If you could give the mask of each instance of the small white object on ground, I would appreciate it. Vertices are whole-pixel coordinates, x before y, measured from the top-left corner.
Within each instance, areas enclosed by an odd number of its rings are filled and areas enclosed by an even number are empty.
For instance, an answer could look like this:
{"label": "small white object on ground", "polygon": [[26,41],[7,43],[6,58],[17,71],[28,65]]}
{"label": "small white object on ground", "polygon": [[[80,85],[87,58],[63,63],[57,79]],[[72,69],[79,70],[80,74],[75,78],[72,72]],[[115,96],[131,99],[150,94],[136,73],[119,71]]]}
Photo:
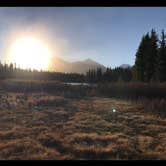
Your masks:
{"label": "small white object on ground", "polygon": [[116,109],[114,109],[111,111],[115,113],[116,111]]}

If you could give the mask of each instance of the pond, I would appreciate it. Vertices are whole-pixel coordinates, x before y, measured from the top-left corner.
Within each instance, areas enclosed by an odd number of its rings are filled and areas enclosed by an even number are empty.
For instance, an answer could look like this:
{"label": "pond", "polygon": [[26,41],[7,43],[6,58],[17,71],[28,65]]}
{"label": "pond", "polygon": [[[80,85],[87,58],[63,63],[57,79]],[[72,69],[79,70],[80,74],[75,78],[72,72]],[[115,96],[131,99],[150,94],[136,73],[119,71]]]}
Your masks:
{"label": "pond", "polygon": [[97,85],[98,84],[91,83],[87,83],[73,82],[68,82],[64,83],[64,84],[76,86],[80,86],[78,85],[85,86],[96,87]]}

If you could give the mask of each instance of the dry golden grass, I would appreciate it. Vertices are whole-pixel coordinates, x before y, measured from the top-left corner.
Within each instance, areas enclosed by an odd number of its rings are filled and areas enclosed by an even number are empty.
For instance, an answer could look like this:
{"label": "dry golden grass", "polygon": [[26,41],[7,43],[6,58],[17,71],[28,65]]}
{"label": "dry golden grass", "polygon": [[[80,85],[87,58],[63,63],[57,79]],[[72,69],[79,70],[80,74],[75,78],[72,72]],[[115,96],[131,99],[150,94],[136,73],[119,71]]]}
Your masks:
{"label": "dry golden grass", "polygon": [[[109,98],[99,97],[94,97],[75,99],[66,98],[62,96],[57,96],[44,93],[7,93],[0,97],[0,159],[30,159],[28,160],[37,159],[43,160],[50,159],[57,160],[82,159],[113,159],[117,160],[122,159],[166,159],[166,121],[165,116],[161,116],[152,111],[147,111],[144,103],[127,101]],[[113,114],[112,110],[114,108],[118,111]],[[149,109],[151,108],[148,103]],[[163,103],[166,101],[160,101]]]}

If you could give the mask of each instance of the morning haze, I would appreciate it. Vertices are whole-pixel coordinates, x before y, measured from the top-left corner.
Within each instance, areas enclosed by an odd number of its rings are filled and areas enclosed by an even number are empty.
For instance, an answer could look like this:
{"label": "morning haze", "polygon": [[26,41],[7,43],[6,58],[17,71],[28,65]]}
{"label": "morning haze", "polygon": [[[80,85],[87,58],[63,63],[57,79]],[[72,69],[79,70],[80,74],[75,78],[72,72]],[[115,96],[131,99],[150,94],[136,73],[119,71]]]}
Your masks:
{"label": "morning haze", "polygon": [[123,63],[133,65],[135,57],[135,52],[138,46],[138,42],[140,42],[140,36],[153,28],[154,28],[158,31],[165,27],[165,8],[127,7],[89,7],[87,8],[81,7],[20,7],[4,7],[0,8],[1,30],[1,36],[0,40],[3,41],[1,47],[1,52],[4,53],[2,58],[5,60],[7,55],[6,51],[7,51],[6,45],[14,40],[16,40],[18,35],[32,35],[36,37],[40,37],[43,42],[47,43],[52,51],[52,56],[58,56],[67,61],[76,61],[83,60],[90,58],[108,67],[114,67],[119,66]]}

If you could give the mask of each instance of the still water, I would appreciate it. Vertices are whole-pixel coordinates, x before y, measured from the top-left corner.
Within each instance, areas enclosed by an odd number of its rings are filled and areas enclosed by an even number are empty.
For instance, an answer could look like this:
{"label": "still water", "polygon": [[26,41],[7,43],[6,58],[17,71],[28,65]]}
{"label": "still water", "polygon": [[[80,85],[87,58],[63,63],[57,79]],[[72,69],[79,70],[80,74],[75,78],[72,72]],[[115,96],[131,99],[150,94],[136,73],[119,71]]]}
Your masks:
{"label": "still water", "polygon": [[76,86],[80,85],[83,86],[93,86],[94,87],[98,85],[96,84],[91,84],[93,83],[89,84],[91,83],[85,83],[73,82],[69,82],[67,83],[63,83],[66,84]]}

